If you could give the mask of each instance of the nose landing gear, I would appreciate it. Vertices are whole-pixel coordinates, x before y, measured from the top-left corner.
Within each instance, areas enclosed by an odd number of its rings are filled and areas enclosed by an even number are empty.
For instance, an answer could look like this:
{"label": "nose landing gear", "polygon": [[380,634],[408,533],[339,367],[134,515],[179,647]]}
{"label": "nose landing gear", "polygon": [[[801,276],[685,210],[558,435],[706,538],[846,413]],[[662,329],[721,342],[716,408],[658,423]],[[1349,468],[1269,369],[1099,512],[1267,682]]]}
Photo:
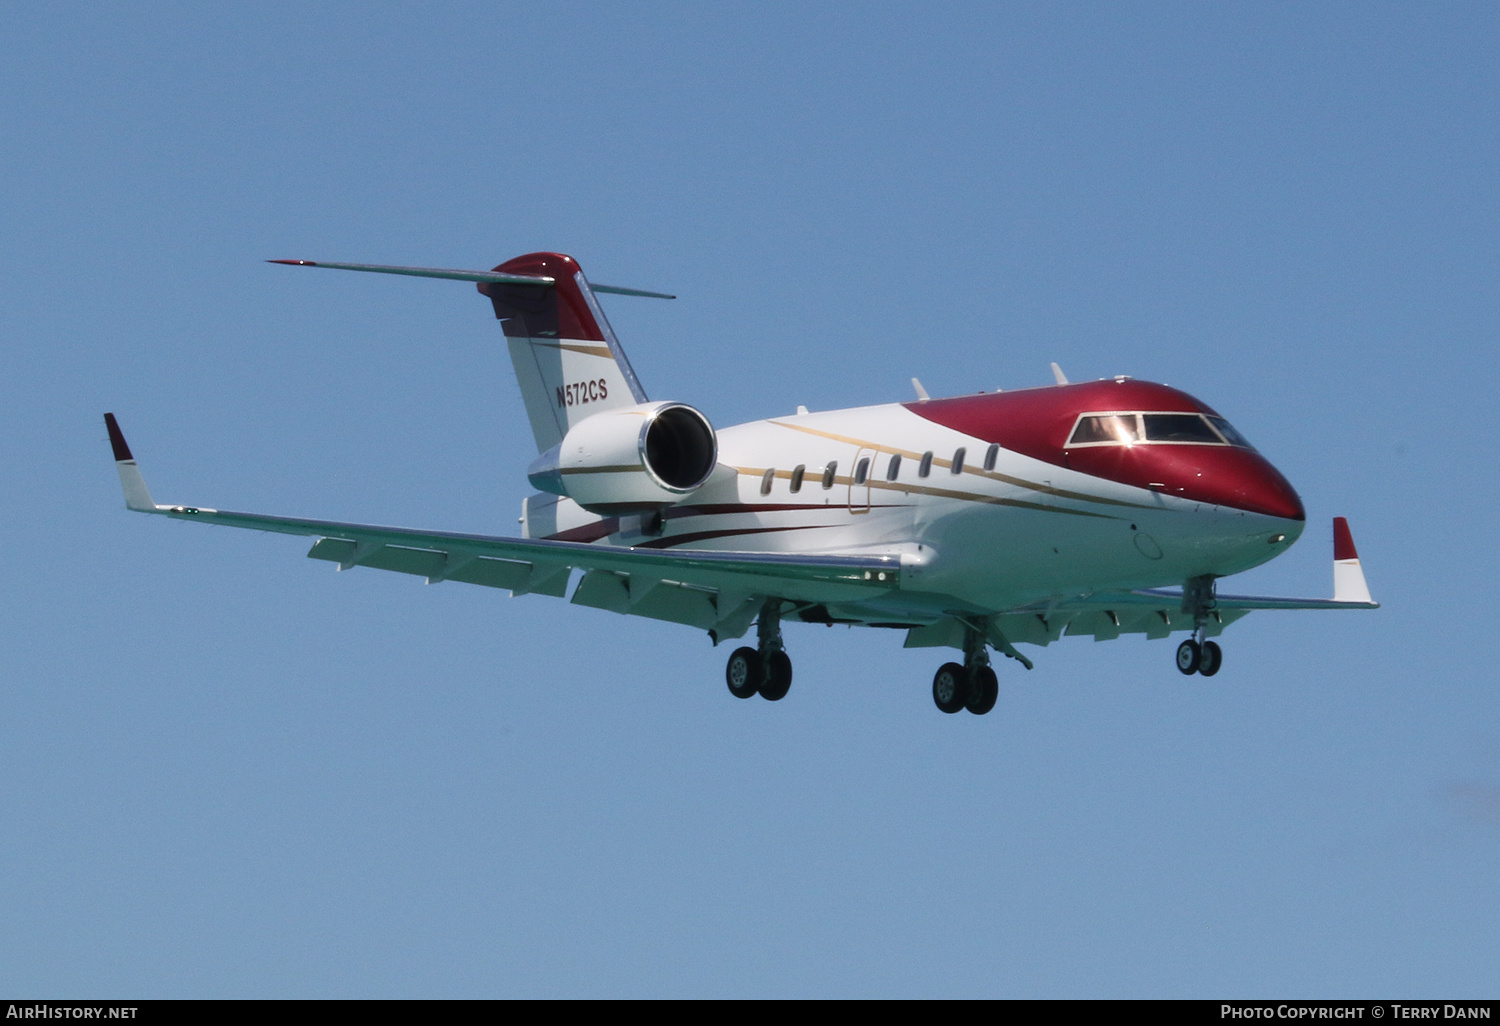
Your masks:
{"label": "nose landing gear", "polygon": [[1199,641],[1195,639],[1184,640],[1177,650],[1176,659],[1177,668],[1185,675],[1199,674],[1210,677],[1216,674],[1222,666],[1223,657],[1221,647],[1213,641]]}
{"label": "nose landing gear", "polygon": [[792,682],[793,673],[791,660],[784,650],[780,630],[780,599],[767,599],[762,609],[758,623],[758,648],[741,647],[732,653],[726,666],[726,682],[732,695],[738,698],[747,699],[758,693],[769,701],[779,701],[787,695]]}
{"label": "nose landing gear", "polygon": [[1202,651],[1198,671],[1202,676],[1214,676],[1221,667],[1223,658],[1220,646],[1212,641],[1204,641],[1202,645]]}
{"label": "nose landing gear", "polygon": [[1214,578],[1207,576],[1189,579],[1184,585],[1182,611],[1194,615],[1194,635],[1177,647],[1176,666],[1183,675],[1199,674],[1210,677],[1216,674],[1222,666],[1223,654],[1219,644],[1204,639],[1207,621],[1216,604]]}

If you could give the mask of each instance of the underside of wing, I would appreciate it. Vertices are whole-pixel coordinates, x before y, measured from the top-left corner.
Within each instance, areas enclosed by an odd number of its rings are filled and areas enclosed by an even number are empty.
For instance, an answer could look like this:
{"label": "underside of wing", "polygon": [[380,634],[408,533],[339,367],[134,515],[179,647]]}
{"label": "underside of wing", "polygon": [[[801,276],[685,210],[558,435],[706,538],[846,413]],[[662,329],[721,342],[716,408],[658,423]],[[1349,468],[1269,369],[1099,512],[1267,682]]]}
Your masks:
{"label": "underside of wing", "polygon": [[[1157,598],[1147,598],[1145,593],[1121,593],[1038,604],[994,615],[990,623],[1009,642],[1045,646],[1066,636],[1091,636],[1097,641],[1115,640],[1123,635],[1138,634],[1151,639],[1165,638],[1175,631],[1191,631],[1195,628],[1194,616],[1181,610],[1181,595],[1164,592]],[[962,647],[966,619],[953,617],[909,631],[905,647]],[[1249,610],[1222,609],[1211,612],[1204,626],[1205,636],[1215,636]]]}
{"label": "underside of wing", "polygon": [[[1192,600],[1180,589],[1143,589],[1062,596],[995,614],[989,621],[989,629],[1004,641],[1045,646],[1066,636],[1091,636],[1097,641],[1112,640],[1127,634],[1141,634],[1150,639],[1163,639],[1175,632],[1194,632],[1201,616],[1203,637],[1217,636],[1230,624],[1257,610],[1367,610],[1380,608],[1371,597],[1346,518],[1334,519],[1334,595],[1333,599],[1226,595],[1216,595],[1208,578],[1201,579],[1206,589]],[[971,616],[949,616],[909,631],[906,647],[962,647],[965,631],[975,622]]]}
{"label": "underside of wing", "polygon": [[767,596],[810,607],[859,601],[900,588],[900,559],[894,556],[790,555],[737,552],[660,551],[581,543],[498,537],[280,517],[193,507],[169,506],[155,510],[172,518],[319,538],[307,554],[346,569],[360,566],[420,576],[433,583],[452,581],[506,589],[514,593],[565,596],[574,570],[584,572],[571,598],[578,604],[687,624],[714,631],[717,637],[737,637],[747,629]]}

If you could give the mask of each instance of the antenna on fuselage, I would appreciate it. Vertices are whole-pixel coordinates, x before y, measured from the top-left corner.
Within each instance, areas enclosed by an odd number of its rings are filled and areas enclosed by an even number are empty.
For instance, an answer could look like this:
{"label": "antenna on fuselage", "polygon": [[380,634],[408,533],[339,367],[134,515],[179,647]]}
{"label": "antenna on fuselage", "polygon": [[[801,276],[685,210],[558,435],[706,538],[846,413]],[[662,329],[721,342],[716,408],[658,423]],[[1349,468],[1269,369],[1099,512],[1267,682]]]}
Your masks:
{"label": "antenna on fuselage", "polygon": [[1056,385],[1066,385],[1070,383],[1058,363],[1052,362],[1050,365],[1055,381]]}

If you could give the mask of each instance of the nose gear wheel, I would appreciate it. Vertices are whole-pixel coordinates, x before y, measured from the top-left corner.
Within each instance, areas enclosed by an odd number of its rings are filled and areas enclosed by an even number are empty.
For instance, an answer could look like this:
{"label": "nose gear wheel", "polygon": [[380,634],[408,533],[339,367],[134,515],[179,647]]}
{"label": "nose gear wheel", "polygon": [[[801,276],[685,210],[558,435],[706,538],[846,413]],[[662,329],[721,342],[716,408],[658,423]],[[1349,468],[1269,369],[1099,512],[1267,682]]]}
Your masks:
{"label": "nose gear wheel", "polygon": [[1179,671],[1185,675],[1191,675],[1198,671],[1201,660],[1201,648],[1197,641],[1189,639],[1182,642],[1176,652],[1176,664]]}
{"label": "nose gear wheel", "polygon": [[736,698],[747,699],[753,696],[758,692],[764,673],[761,657],[755,649],[741,647],[732,653],[726,666],[726,682],[730,691]]}
{"label": "nose gear wheel", "polygon": [[966,706],[968,686],[967,674],[961,665],[949,662],[942,665],[935,675],[932,687],[933,699],[939,710],[947,714],[957,713]]}
{"label": "nose gear wheel", "polygon": [[760,688],[761,696],[769,701],[778,701],[785,697],[792,683],[792,662],[783,650],[771,652],[765,660],[765,678]]}
{"label": "nose gear wheel", "polygon": [[994,708],[998,697],[998,679],[992,667],[984,665],[973,668],[969,674],[968,696],[965,705],[969,712],[976,715],[984,715]]}

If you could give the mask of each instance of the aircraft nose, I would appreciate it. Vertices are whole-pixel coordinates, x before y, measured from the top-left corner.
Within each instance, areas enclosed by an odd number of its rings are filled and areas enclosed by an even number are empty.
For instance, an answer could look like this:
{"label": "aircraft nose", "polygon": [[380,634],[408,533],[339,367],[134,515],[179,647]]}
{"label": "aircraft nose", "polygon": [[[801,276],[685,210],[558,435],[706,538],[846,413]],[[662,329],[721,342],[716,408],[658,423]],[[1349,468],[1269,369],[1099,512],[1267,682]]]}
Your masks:
{"label": "aircraft nose", "polygon": [[1300,497],[1290,483],[1271,463],[1258,453],[1244,450],[1231,450],[1224,453],[1220,466],[1213,468],[1213,473],[1202,475],[1208,493],[1201,497],[1217,504],[1288,520],[1305,521],[1306,513]]}
{"label": "aircraft nose", "polygon": [[1306,517],[1305,509],[1299,496],[1284,476],[1267,462],[1266,467],[1267,473],[1257,478],[1248,489],[1248,499],[1262,512],[1288,520],[1305,521]]}

